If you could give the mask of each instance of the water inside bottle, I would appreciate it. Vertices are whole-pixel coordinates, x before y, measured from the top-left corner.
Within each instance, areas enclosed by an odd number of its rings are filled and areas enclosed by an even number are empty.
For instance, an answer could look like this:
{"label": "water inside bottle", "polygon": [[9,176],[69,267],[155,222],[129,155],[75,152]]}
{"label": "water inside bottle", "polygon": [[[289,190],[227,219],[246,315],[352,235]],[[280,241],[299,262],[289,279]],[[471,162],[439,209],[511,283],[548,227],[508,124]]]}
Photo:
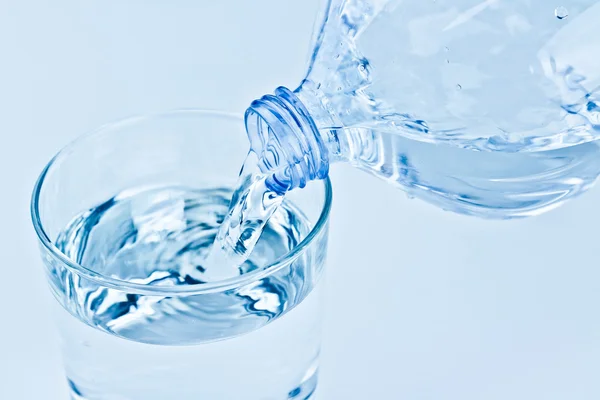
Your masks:
{"label": "water inside bottle", "polygon": [[559,6],[543,0],[514,2],[462,0],[458,1],[347,1],[331,1],[327,22],[320,33],[321,40],[298,96],[306,100],[316,93],[326,100],[326,113],[313,113],[320,131],[334,131],[337,136],[349,138],[344,156],[347,161],[443,209],[484,218],[509,218],[533,216],[557,207],[588,189],[600,173],[600,61],[592,49],[600,49],[600,37],[594,34],[600,15],[600,3],[595,0],[565,1]]}

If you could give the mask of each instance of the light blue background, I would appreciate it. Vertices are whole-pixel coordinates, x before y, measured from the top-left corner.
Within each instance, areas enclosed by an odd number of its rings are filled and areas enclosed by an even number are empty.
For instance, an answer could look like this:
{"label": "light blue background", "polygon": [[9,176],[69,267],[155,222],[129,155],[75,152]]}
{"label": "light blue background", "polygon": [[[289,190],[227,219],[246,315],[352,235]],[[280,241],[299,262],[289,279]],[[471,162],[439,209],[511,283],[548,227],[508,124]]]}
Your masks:
{"label": "light blue background", "polygon": [[[600,391],[600,324],[598,318],[600,275],[597,258],[600,194],[597,190],[559,210],[539,218],[508,223],[478,221],[438,211],[350,167],[336,166],[332,173],[335,190],[327,284],[329,293],[320,390],[320,399],[502,400],[511,399],[599,399]],[[293,88],[303,76],[318,0],[193,1],[167,0],[0,0],[0,133],[2,140],[0,167],[3,189],[0,199],[2,267],[0,285],[0,400],[66,399],[55,335],[48,312],[50,298],[44,283],[28,212],[29,195],[36,176],[54,152],[74,137],[99,125],[131,115],[184,107],[200,107],[242,112],[250,101],[282,84]]]}

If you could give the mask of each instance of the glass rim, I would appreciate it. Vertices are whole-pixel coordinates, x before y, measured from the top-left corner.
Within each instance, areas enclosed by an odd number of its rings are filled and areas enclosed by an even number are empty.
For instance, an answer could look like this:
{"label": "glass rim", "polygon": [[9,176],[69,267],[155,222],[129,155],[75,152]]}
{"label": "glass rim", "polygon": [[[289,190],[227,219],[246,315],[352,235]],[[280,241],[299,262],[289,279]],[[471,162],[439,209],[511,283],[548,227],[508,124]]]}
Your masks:
{"label": "glass rim", "polygon": [[30,213],[35,232],[41,245],[70,271],[79,275],[102,286],[134,294],[153,295],[170,295],[175,296],[201,294],[219,292],[235,289],[241,287],[269,276],[288,265],[302,255],[321,232],[327,224],[331,209],[333,195],[331,182],[328,176],[322,180],[324,188],[324,201],[319,218],[306,237],[295,247],[270,263],[263,269],[224,280],[194,285],[176,286],[153,286],[124,280],[104,275],[72,260],[57,248],[46,232],[40,216],[39,202],[46,176],[52,167],[60,160],[74,150],[79,143],[95,136],[124,125],[162,117],[184,114],[194,115],[200,117],[217,117],[239,120],[243,125],[243,115],[222,111],[206,109],[179,109],[170,111],[130,117],[106,124],[79,136],[60,149],[45,166],[37,179],[33,189],[30,205]]}

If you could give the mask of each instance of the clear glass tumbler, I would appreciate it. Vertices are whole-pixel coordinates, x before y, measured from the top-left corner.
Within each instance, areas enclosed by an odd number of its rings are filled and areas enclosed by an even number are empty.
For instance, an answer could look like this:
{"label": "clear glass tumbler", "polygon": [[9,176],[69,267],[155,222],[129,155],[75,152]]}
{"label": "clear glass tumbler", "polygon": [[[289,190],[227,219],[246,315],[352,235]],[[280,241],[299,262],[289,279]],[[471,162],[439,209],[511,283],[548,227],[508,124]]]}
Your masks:
{"label": "clear glass tumbler", "polygon": [[241,164],[249,148],[241,119],[225,113],[187,110],[128,120],[103,127],[76,140],[58,153],[43,171],[34,189],[31,208],[49,285],[57,301],[55,308],[65,366],[72,399],[101,400],[196,400],[309,399],[316,388],[321,316],[321,279],[326,255],[328,220],[332,194],[329,180],[313,182],[303,190],[294,191],[268,224],[250,260],[240,267],[241,275],[217,282],[202,282],[193,278],[224,216]]}

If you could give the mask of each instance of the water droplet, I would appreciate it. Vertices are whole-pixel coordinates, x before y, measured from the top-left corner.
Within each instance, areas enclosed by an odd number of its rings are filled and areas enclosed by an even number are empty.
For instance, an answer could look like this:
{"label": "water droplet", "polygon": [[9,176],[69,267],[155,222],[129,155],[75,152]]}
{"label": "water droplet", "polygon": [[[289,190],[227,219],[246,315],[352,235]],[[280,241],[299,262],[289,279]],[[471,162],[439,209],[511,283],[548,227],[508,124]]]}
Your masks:
{"label": "water droplet", "polygon": [[449,52],[449,48],[448,47],[444,47],[444,51],[447,52]]}
{"label": "water droplet", "polygon": [[457,84],[456,87],[457,90],[461,90],[462,88],[463,87],[459,84]]}
{"label": "water droplet", "polygon": [[363,64],[360,64],[359,67],[358,67],[361,72],[364,72],[366,68],[365,67]]}
{"label": "water droplet", "polygon": [[568,17],[569,14],[567,9],[563,6],[560,6],[555,9],[555,17],[561,20]]}
{"label": "water droplet", "polygon": [[342,89],[342,87],[337,87],[337,91],[341,91]]}
{"label": "water droplet", "polygon": [[446,63],[449,64],[450,62],[449,58],[448,60],[447,58]]}
{"label": "water droplet", "polygon": [[336,60],[340,58],[341,57],[340,54],[337,54],[335,57]]}

